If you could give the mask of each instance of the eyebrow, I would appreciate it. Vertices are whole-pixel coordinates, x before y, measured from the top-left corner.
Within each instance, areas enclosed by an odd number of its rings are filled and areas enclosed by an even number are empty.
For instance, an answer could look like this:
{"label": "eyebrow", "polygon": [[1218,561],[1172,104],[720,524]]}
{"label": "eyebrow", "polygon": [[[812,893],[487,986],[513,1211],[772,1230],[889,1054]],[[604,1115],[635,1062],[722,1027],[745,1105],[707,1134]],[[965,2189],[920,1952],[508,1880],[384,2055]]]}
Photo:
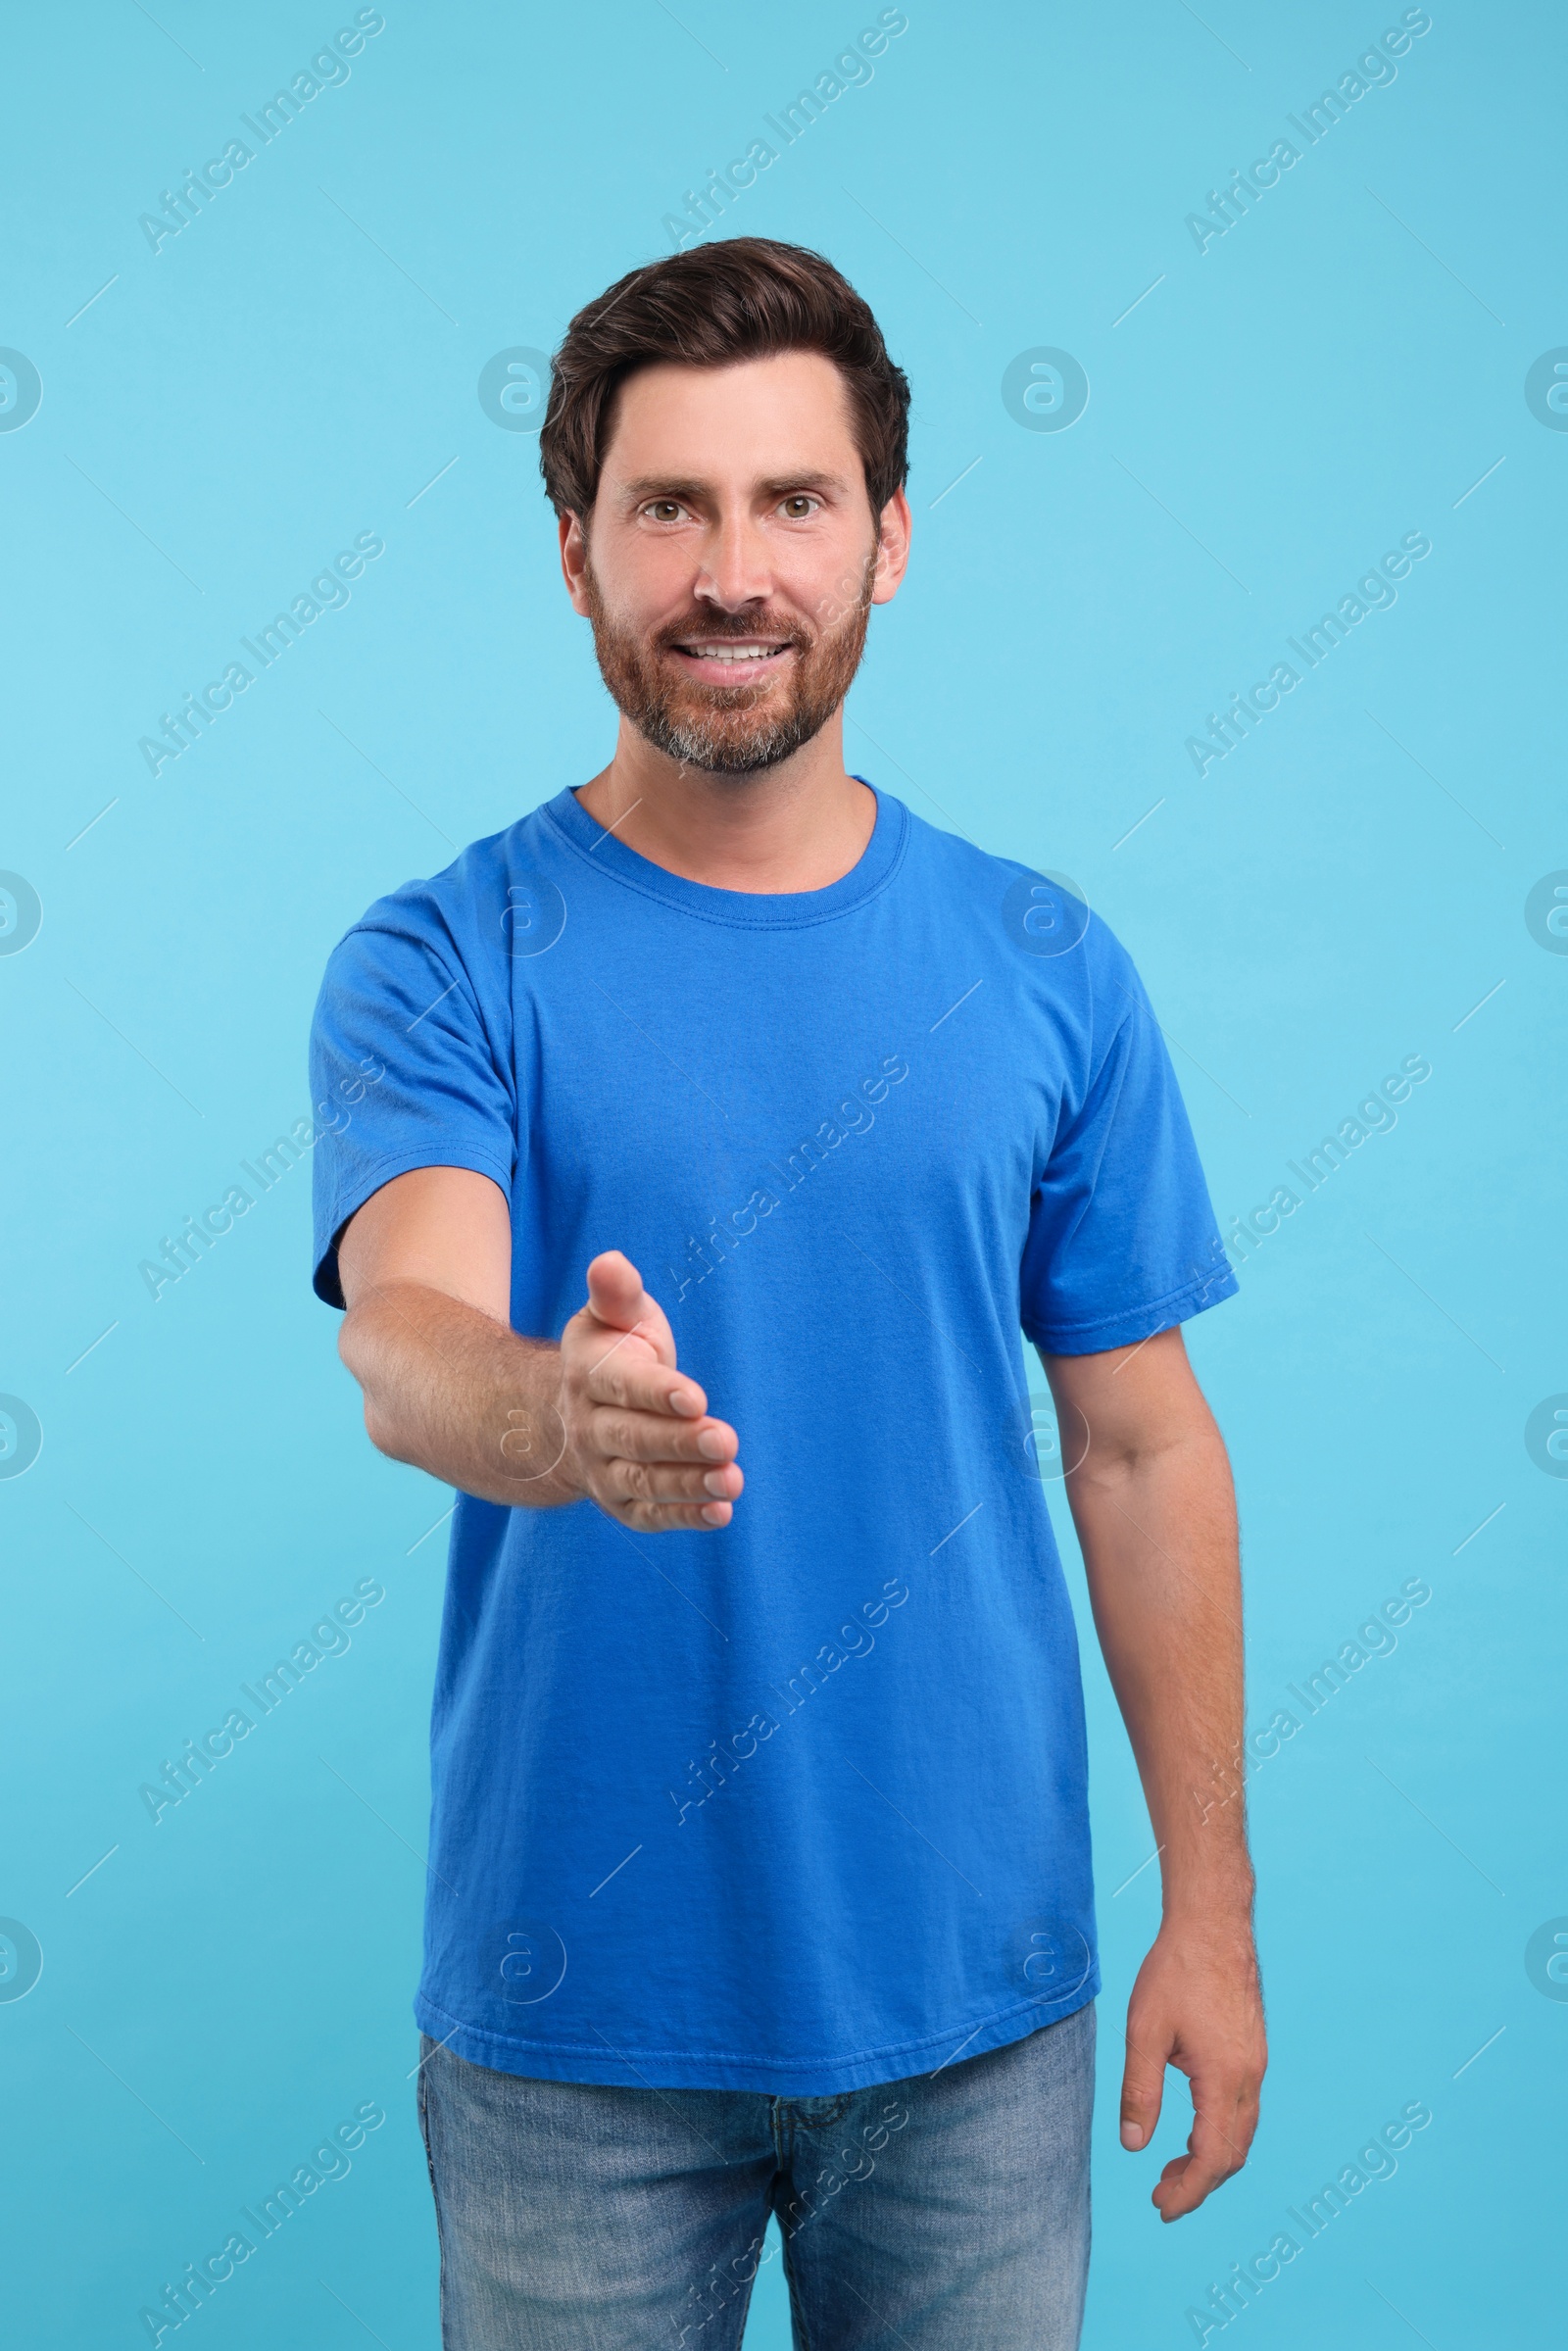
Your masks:
{"label": "eyebrow", "polygon": [[[712,484],[695,478],[643,476],[618,484],[619,495],[634,499],[662,497],[700,500],[712,495]],[[819,491],[845,493],[850,485],[841,477],[821,470],[806,470],[763,480],[755,487],[763,494],[781,496],[797,491]]]}

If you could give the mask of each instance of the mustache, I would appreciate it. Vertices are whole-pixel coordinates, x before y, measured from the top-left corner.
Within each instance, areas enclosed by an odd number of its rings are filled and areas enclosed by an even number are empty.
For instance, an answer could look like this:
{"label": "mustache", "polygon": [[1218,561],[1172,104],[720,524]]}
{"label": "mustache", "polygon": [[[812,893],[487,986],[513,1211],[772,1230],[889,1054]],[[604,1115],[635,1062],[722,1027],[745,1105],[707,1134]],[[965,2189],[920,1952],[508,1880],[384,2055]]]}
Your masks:
{"label": "mustache", "polygon": [[721,613],[699,612],[680,622],[661,629],[651,641],[658,650],[672,649],[690,641],[710,642],[731,639],[766,638],[807,652],[816,641],[815,634],[798,619],[782,620],[765,614],[750,616]]}

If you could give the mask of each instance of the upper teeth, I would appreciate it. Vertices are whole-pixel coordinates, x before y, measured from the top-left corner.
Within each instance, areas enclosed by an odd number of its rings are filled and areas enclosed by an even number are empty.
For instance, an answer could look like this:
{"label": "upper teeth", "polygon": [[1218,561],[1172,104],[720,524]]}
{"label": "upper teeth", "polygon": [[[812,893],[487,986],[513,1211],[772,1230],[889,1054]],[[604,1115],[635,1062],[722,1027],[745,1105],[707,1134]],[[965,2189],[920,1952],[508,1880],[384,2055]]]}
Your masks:
{"label": "upper teeth", "polygon": [[740,646],[725,644],[721,645],[702,645],[686,648],[695,658],[711,659],[726,661],[746,661],[767,658],[778,649],[767,646]]}

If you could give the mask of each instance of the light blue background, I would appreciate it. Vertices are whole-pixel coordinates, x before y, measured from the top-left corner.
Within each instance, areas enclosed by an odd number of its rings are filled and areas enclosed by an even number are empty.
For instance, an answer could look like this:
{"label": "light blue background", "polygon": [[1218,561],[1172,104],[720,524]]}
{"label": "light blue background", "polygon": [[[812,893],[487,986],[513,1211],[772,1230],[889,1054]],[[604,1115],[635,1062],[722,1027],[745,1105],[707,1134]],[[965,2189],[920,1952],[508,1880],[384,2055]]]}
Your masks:
{"label": "light blue background", "polygon": [[[1116,2147],[1120,2020],[1158,1910],[1146,1811],[1097,1651],[1087,1665],[1104,1967],[1092,2351],[1192,2342],[1184,2314],[1411,2098],[1434,2123],[1237,2322],[1255,2347],[1536,2342],[1562,2298],[1560,2073],[1568,2011],[1527,1977],[1526,1940],[1568,1907],[1560,1838],[1563,1484],[1526,1454],[1526,1416],[1567,1385],[1560,1237],[1564,958],[1526,930],[1526,894],[1568,860],[1560,742],[1563,496],[1568,441],[1526,409],[1526,367],[1568,337],[1560,229],[1562,17],[1548,6],[1434,3],[1432,31],[1232,231],[1200,254],[1183,218],[1351,63],[1398,9],[1138,0],[1096,11],[910,0],[908,31],[736,205],[727,224],[818,245],[865,291],[914,384],[914,566],[851,697],[853,761],[930,819],[1079,881],[1135,952],[1171,1038],[1222,1221],[1258,1203],[1404,1054],[1428,1055],[1431,1079],[1243,1268],[1243,1296],[1193,1327],[1192,1349],[1234,1451],[1245,1526],[1253,1723],[1413,1574],[1433,1599],[1251,1786],[1273,2062],[1251,2165],[1191,2221],[1163,2229],[1146,2199],[1188,2126],[1179,2077],[1152,2153]],[[353,13],[95,4],[13,15],[1,338],[42,372],[39,413],[1,441],[12,688],[0,858],[41,896],[42,931],[0,966],[11,1167],[0,1380],[41,1418],[41,1456],[1,1490],[9,1832],[0,1905],[41,1940],[42,1979],[0,2012],[8,2089],[7,2339],[60,2351],[146,2340],[136,2315],[363,2100],[391,2120],[201,2314],[206,2348],[435,2344],[435,2237],[411,2088],[426,1763],[445,1492],[371,1453],[308,1273],[308,1167],[297,1168],[155,1305],[136,1266],[306,1108],[305,1027],[327,949],[369,900],[601,765],[612,716],[556,573],[532,435],[497,430],[475,397],[480,368],[505,346],[554,347],[575,306],[668,242],[660,220],[876,15],[834,0],[778,13],[622,0],[595,10],[399,5],[353,69],[156,256],[136,223]],[[155,782],[136,742],[362,530],[387,543],[354,592]],[[1238,750],[1199,780],[1183,739],[1411,529],[1434,553]],[[387,1599],[195,1794],[153,1827],[138,1789],[364,1575]],[[1039,344],[1072,352],[1092,392],[1070,431],[1022,431],[999,393],[1009,361]],[[787,2340],[777,2258],[760,2278],[749,2344]]]}

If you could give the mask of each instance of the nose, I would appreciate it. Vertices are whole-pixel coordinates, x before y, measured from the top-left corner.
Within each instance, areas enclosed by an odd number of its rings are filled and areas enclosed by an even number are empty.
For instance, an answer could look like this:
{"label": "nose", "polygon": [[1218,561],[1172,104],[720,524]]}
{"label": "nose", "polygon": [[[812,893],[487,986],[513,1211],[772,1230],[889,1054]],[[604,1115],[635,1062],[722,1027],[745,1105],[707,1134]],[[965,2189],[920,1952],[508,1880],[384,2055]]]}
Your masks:
{"label": "nose", "polygon": [[743,514],[718,518],[707,536],[694,592],[697,597],[727,612],[741,612],[747,606],[765,603],[774,585],[766,539],[750,516]]}

